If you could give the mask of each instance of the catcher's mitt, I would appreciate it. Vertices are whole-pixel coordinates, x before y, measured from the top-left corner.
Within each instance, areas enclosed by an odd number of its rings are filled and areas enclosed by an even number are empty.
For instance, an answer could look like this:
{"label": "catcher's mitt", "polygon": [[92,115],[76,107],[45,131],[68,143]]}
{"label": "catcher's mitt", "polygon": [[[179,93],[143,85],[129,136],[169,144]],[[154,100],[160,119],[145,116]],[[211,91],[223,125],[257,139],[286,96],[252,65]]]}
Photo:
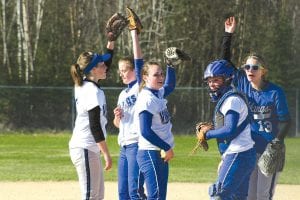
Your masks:
{"label": "catcher's mitt", "polygon": [[122,32],[125,27],[127,26],[128,22],[128,21],[126,18],[126,17],[119,13],[115,13],[115,14],[111,16],[107,22],[106,27],[106,34],[109,41],[115,41],[119,36]]}
{"label": "catcher's mitt", "polygon": [[127,19],[128,17],[128,26],[129,30],[137,30],[137,34],[139,34],[141,32],[143,27],[141,22],[138,16],[137,15],[131,8],[127,7],[126,6],[126,10],[128,15]]}
{"label": "catcher's mitt", "polygon": [[191,57],[186,53],[182,50],[179,49],[175,47],[170,47],[166,49],[164,53],[165,61],[167,64],[172,65],[178,65],[183,61],[190,61],[191,59]]}
{"label": "catcher's mitt", "polygon": [[258,166],[261,171],[265,176],[269,176],[275,173],[275,172],[282,171],[284,166],[285,158],[285,146],[283,142],[277,139],[274,139],[268,144],[265,150],[261,156],[258,161]]}
{"label": "catcher's mitt", "polygon": [[192,151],[191,154],[193,154],[195,153],[197,149],[202,148],[205,150],[203,151],[207,151],[209,147],[207,142],[205,138],[205,135],[207,131],[212,129],[213,128],[213,124],[209,122],[201,122],[196,124],[196,130],[197,140],[198,140],[196,145]]}

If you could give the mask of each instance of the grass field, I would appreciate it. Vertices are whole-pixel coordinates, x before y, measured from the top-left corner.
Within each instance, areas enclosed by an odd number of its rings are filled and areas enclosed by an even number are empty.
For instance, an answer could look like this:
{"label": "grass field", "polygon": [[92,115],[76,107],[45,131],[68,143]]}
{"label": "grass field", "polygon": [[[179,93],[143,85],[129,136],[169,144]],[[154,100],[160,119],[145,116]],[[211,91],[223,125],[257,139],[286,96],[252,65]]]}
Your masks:
{"label": "grass field", "polygon": [[[68,149],[68,142],[71,136],[71,133],[48,134],[44,133],[36,134],[30,134],[2,133],[0,136],[0,181],[56,181],[77,180],[75,170],[70,160]],[[170,163],[170,182],[213,182],[216,177],[216,170],[220,157],[217,151],[215,141],[209,141],[210,148],[208,152],[198,151],[195,155],[189,156],[189,153],[195,144],[195,139],[193,136],[183,135],[181,136],[175,136],[175,157]],[[286,143],[287,149],[286,166],[279,180],[280,184],[293,184],[300,185],[300,138],[287,138]],[[116,135],[110,135],[107,140],[110,151],[113,158],[113,168],[109,172],[105,173],[105,179],[111,181],[117,181],[117,162],[119,151]]]}

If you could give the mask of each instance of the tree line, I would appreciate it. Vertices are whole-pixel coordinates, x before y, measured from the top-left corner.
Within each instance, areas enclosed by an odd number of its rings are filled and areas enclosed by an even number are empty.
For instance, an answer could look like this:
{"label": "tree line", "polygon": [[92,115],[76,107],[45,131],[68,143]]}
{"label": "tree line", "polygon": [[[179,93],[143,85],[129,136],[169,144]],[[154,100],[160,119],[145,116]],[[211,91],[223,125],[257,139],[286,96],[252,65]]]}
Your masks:
{"label": "tree line", "polygon": [[[125,6],[129,6],[134,9],[141,19],[144,28],[139,37],[145,60],[157,60],[163,64],[163,52],[167,47],[174,46],[184,50],[192,56],[192,61],[179,66],[177,73],[177,80],[178,86],[189,86],[194,87],[203,86],[202,76],[203,70],[209,62],[220,56],[220,46],[224,28],[224,21],[227,15],[234,15],[239,23],[233,38],[232,49],[233,62],[240,66],[249,51],[256,51],[264,57],[269,68],[269,79],[285,88],[296,87],[299,83],[300,43],[300,16],[298,0],[216,0],[212,1],[202,0],[156,0],[148,1],[125,0],[0,0],[1,16],[0,24],[1,32],[0,55],[0,85],[63,86],[73,86],[69,73],[70,65],[75,62],[80,53],[87,50],[101,52],[106,48],[105,27],[106,21],[113,13],[118,12],[125,14]],[[103,86],[120,86],[121,82],[117,73],[117,61],[120,57],[132,55],[132,49],[129,31],[125,30],[116,42],[115,49],[115,57],[109,79],[103,82]]]}

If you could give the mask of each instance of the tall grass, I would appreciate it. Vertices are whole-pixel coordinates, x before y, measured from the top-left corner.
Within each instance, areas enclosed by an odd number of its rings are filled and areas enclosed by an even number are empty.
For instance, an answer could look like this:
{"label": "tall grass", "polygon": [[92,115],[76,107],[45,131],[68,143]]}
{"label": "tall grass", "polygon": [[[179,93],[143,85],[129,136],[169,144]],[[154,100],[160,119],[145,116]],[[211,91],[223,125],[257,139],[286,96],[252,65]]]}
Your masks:
{"label": "tall grass", "polygon": [[[71,136],[71,133],[49,134],[47,133],[33,134],[1,133],[0,136],[0,181],[52,181],[77,180],[77,176],[74,168],[70,160],[68,148],[68,142]],[[216,172],[217,166],[220,160],[220,156],[217,151],[215,141],[209,141],[210,149],[206,152],[200,150],[190,156],[189,154],[196,142],[194,136],[184,135],[175,136],[175,157],[170,163],[170,171],[169,180],[172,182],[213,182],[216,178]],[[287,152],[286,165],[278,183],[291,184],[300,184],[300,138],[288,138],[286,140]],[[110,135],[107,140],[108,144],[113,160],[113,169],[105,173],[105,180],[117,181],[117,161],[119,153],[119,148],[117,144],[117,135]]]}

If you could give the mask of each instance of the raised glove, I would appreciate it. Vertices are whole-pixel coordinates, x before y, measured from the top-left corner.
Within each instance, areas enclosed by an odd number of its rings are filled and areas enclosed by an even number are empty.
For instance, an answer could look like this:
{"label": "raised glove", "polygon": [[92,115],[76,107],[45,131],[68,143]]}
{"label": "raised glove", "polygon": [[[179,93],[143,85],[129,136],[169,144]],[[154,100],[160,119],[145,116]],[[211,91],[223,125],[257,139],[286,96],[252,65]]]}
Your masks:
{"label": "raised glove", "polygon": [[197,149],[202,148],[206,151],[207,151],[209,147],[207,142],[205,138],[205,134],[210,130],[214,128],[213,127],[212,123],[208,122],[201,122],[196,124],[196,129],[197,143],[193,150],[192,150],[191,154],[193,154],[195,153]]}
{"label": "raised glove", "polygon": [[139,34],[141,32],[143,27],[141,22],[138,16],[137,15],[131,8],[127,7],[126,6],[126,10],[128,15],[127,19],[128,17],[128,26],[129,30],[137,30],[137,34]]}
{"label": "raised glove", "polygon": [[165,60],[165,61],[167,64],[175,66],[180,64],[183,61],[190,61],[191,59],[191,57],[182,50],[179,49],[175,47],[170,47],[166,49],[164,54]]}
{"label": "raised glove", "polygon": [[276,138],[277,139],[272,140],[267,146],[265,150],[261,156],[258,161],[258,166],[262,173],[266,176],[270,176],[275,173],[283,170],[285,159],[285,147],[284,143]]}
{"label": "raised glove", "polygon": [[111,16],[107,22],[106,27],[106,35],[109,41],[115,41],[119,36],[122,32],[125,27],[127,26],[128,22],[128,21],[126,18],[126,17],[119,13],[115,13],[115,14]]}

